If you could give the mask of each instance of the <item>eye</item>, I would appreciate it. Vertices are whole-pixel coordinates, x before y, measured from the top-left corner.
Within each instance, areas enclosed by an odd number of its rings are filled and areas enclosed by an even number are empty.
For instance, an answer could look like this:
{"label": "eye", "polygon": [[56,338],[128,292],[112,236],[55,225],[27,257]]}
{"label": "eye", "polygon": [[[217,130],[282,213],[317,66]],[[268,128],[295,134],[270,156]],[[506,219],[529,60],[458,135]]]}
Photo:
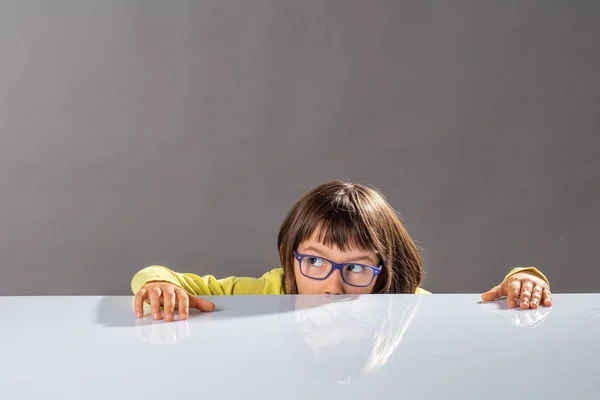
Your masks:
{"label": "eye", "polygon": [[349,272],[356,273],[360,273],[366,270],[365,269],[363,266],[362,266],[354,264],[350,264],[346,266],[346,268]]}
{"label": "eye", "polygon": [[316,267],[320,267],[324,265],[324,260],[320,258],[316,257],[310,257],[309,259],[310,265]]}

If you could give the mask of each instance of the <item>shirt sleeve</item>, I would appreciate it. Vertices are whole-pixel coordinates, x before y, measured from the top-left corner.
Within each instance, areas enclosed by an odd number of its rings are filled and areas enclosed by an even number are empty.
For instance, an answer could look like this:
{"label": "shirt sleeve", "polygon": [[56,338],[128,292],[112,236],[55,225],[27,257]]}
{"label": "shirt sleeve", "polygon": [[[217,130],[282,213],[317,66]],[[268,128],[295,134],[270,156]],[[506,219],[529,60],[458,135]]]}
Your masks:
{"label": "shirt sleeve", "polygon": [[532,266],[529,266],[525,267],[515,268],[506,275],[505,279],[506,279],[518,273],[523,272],[528,272],[533,274],[544,280],[550,287],[550,283],[547,277],[540,271],[536,268]]}
{"label": "shirt sleeve", "polygon": [[135,274],[131,282],[131,287],[133,294],[136,294],[142,286],[149,282],[156,281],[163,281],[171,283],[184,289],[187,293],[197,296],[222,295],[236,295],[283,294],[283,274],[278,268],[268,272],[259,278],[237,277],[230,277],[222,279],[218,279],[211,275],[200,276],[190,273],[180,273],[173,271],[166,267],[155,265],[143,269]]}

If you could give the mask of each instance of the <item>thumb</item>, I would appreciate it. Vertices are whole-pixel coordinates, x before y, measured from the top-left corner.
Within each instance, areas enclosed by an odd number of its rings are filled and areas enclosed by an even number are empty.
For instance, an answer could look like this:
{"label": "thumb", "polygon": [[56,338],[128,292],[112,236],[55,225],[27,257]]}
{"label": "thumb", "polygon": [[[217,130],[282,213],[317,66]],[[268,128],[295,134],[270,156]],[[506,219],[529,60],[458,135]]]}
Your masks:
{"label": "thumb", "polygon": [[503,296],[505,294],[502,294],[503,290],[502,291],[502,286],[501,284],[496,286],[488,291],[482,294],[481,295],[481,299],[484,301],[492,301],[497,299],[498,298]]}
{"label": "thumb", "polygon": [[214,311],[215,307],[215,304],[207,300],[203,299],[199,297],[191,296],[189,296],[189,304],[190,308],[194,308],[199,310],[203,312],[210,312]]}

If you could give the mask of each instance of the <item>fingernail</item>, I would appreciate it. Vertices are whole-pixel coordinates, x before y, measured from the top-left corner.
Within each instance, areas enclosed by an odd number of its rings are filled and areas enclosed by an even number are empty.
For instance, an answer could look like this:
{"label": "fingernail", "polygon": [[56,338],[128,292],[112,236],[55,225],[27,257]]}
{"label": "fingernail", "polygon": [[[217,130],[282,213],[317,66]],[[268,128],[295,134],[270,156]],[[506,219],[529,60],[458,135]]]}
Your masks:
{"label": "fingernail", "polygon": [[142,313],[141,312],[137,312],[136,315],[137,318],[141,318],[142,317]]}
{"label": "fingernail", "polygon": [[187,314],[185,313],[181,313],[180,316],[181,319],[185,319],[187,318]]}
{"label": "fingernail", "polygon": [[532,304],[537,304],[537,299],[533,299],[532,302]]}

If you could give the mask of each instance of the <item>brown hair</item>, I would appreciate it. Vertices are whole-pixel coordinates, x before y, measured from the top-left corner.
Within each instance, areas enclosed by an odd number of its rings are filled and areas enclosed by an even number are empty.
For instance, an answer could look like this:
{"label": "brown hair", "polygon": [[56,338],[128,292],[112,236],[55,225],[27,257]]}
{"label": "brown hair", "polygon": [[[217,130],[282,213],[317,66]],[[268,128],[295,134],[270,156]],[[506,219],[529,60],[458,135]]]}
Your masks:
{"label": "brown hair", "polygon": [[294,260],[293,251],[317,230],[321,242],[327,246],[335,246],[343,251],[352,248],[375,252],[380,258],[383,268],[373,289],[373,293],[414,293],[421,282],[423,275],[422,261],[417,248],[394,210],[381,193],[366,186],[338,181],[333,181],[318,186],[301,197],[294,205],[281,225],[278,237],[278,246],[281,264],[284,271],[285,290],[287,294],[298,294],[294,271]]}

